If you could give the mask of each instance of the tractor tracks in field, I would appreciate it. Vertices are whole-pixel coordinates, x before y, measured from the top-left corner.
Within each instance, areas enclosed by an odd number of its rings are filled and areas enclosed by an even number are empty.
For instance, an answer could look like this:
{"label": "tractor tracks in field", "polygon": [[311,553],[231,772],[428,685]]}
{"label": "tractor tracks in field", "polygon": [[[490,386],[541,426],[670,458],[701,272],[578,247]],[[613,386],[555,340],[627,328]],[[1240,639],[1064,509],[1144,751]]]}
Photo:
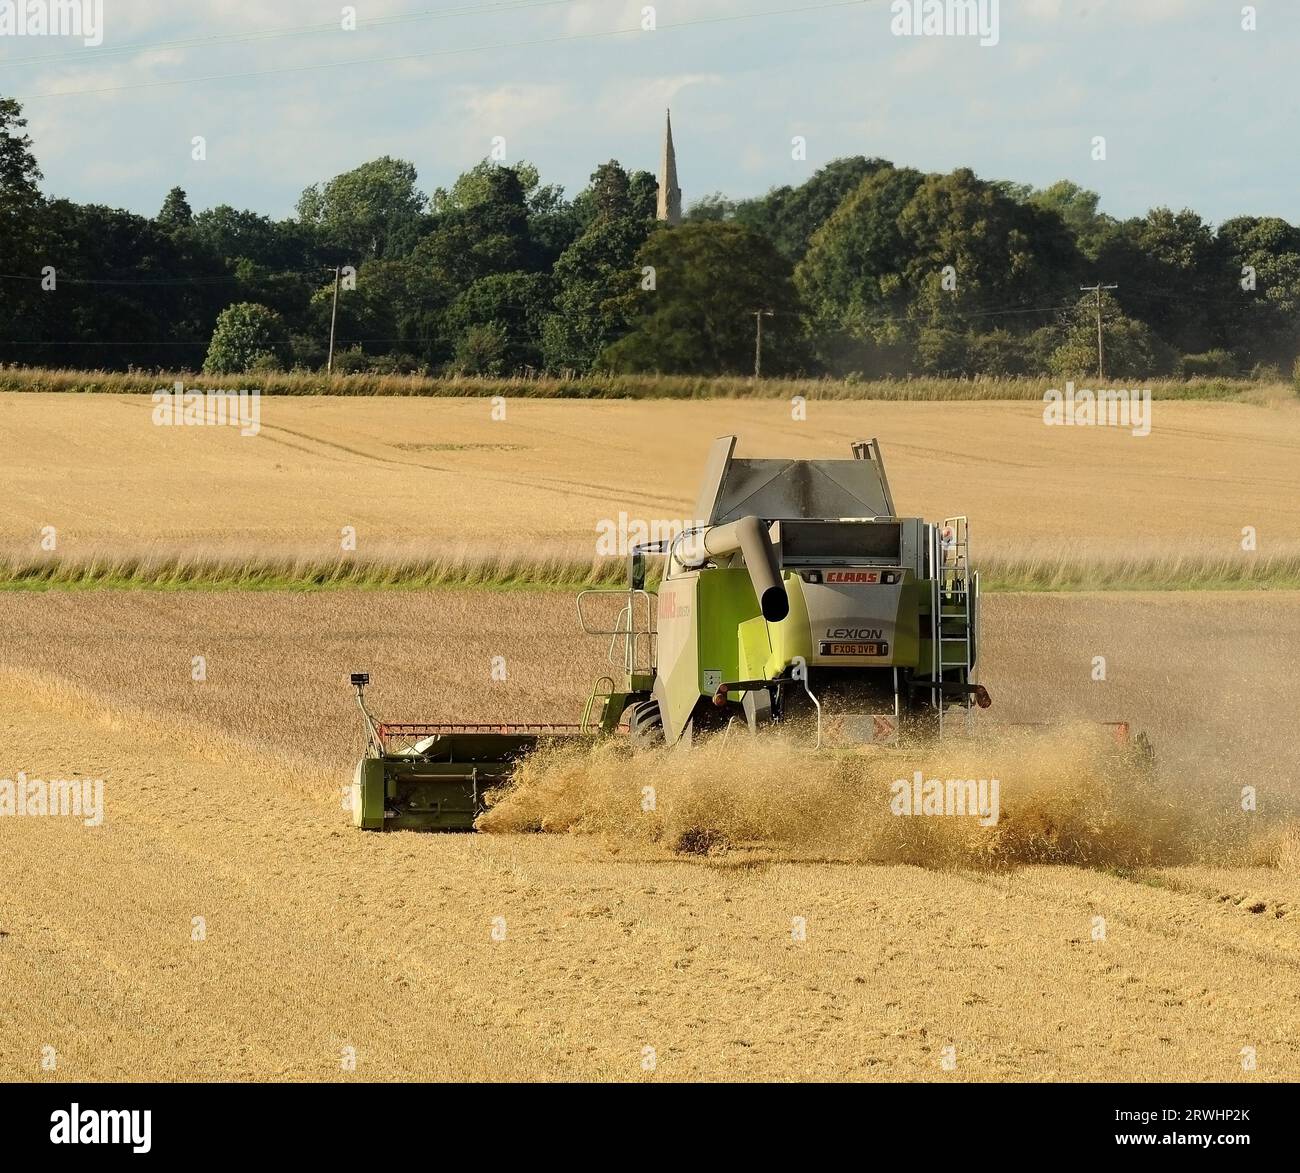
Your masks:
{"label": "tractor tracks in field", "polygon": [[[219,761],[181,740],[166,749],[124,720],[106,728],[76,705],[29,692],[6,705],[13,750],[41,770],[77,766],[105,776],[104,823],[93,828],[65,819],[17,819],[4,828],[8,900],[0,943],[0,1017],[16,1024],[0,1059],[0,1078],[33,1078],[43,1046],[53,1046],[61,1057],[57,1079],[345,1079],[339,1060],[350,1047],[357,1052],[356,1078],[423,1078],[503,1072],[512,1076],[560,1074],[554,1049],[484,1021],[470,1031],[431,981],[394,981],[391,930],[363,939],[354,935],[363,891],[391,913],[396,900],[388,883],[364,871],[376,843],[349,836],[344,814],[285,790],[238,756]],[[357,998],[364,989],[383,996]]]}
{"label": "tractor tracks in field", "polygon": [[[280,425],[263,422],[260,427],[263,434],[269,431],[281,433],[306,441],[319,447],[357,457],[369,463],[376,463],[399,467],[414,467],[429,471],[448,473],[454,471],[443,466],[428,464],[418,461],[388,457],[353,447]],[[276,436],[266,436],[273,442],[280,443],[298,450],[311,453],[311,449],[293,444]]]}
{"label": "tractor tracks in field", "polygon": [[[539,480],[525,476],[491,473],[480,469],[468,470],[427,463],[419,460],[385,456],[335,442],[301,431],[263,422],[261,426],[263,435],[267,440],[310,455],[339,453],[396,470],[415,469],[505,486],[514,494],[521,489],[531,489],[560,496],[577,497],[599,502],[608,508],[610,502],[621,498],[630,504],[679,509],[680,503],[668,497],[658,497],[643,493],[625,493],[613,486],[606,488],[598,483],[562,478]],[[313,449],[266,432],[278,432],[331,451],[317,454]]]}
{"label": "tractor tracks in field", "polygon": [[[1058,913],[1070,908],[1078,912],[1079,937],[1087,939],[1092,916],[1101,916],[1107,924],[1107,937],[1112,938],[1116,927],[1134,931],[1184,946],[1192,945],[1254,963],[1280,965],[1300,973],[1300,933],[1295,932],[1296,910],[1292,902],[1239,892],[1235,894],[1169,880],[1170,870],[1138,869],[1125,875],[1043,864],[1006,874],[962,873],[963,880],[1015,899],[1028,900]],[[1076,883],[1086,877],[1086,886]]]}

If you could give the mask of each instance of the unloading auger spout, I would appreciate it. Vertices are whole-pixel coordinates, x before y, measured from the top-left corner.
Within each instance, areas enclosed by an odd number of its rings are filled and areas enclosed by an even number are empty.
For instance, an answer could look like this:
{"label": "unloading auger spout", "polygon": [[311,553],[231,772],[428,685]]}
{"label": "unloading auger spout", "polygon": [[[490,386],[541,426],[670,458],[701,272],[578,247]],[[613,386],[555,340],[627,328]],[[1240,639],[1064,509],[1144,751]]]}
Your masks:
{"label": "unloading auger spout", "polygon": [[687,534],[676,548],[675,558],[683,567],[698,568],[710,560],[740,554],[747,571],[764,619],[773,623],[782,621],[788,616],[790,608],[788,593],[782,580],[778,558],[767,527],[755,516],[751,515],[727,524],[714,526]]}

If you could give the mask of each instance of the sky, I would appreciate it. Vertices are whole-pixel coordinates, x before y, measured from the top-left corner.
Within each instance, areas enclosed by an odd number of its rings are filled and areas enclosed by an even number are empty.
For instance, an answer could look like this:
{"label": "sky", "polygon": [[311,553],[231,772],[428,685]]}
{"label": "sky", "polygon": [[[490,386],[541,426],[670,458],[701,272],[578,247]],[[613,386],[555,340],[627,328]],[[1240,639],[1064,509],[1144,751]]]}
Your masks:
{"label": "sky", "polygon": [[[737,199],[803,180],[833,158],[862,154],[929,171],[969,166],[982,176],[1044,186],[1065,177],[1102,194],[1102,209],[1122,218],[1162,205],[1193,208],[1213,224],[1247,212],[1300,222],[1300,2],[1279,0],[980,0],[997,9],[997,44],[957,35],[896,36],[892,0],[483,0],[355,0],[356,29],[343,29],[345,5],[327,0],[102,0],[102,45],[86,46],[80,39],[7,34],[0,0],[0,94],[21,99],[48,194],[155,214],[171,186],[183,187],[196,210],[225,203],[279,217],[290,215],[303,188],[384,154],[410,160],[430,193],[489,154],[500,136],[508,163],[528,159],[573,195],[599,163],[614,157],[630,168],[657,170],[665,109],[671,106],[685,204],[718,190]],[[1256,10],[1256,30],[1242,29],[1244,8]],[[195,136],[206,141],[206,159],[193,159]],[[794,158],[794,136],[806,139],[806,158]],[[1105,138],[1106,159],[1094,159],[1096,137]],[[641,28],[651,7],[655,30]]]}

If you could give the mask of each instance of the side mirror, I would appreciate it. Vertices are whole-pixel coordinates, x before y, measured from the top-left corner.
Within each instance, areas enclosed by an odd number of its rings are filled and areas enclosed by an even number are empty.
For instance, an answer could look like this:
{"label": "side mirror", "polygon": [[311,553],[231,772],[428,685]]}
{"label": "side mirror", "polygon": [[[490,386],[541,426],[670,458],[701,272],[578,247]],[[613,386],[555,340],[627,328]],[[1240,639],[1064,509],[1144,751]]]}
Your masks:
{"label": "side mirror", "polygon": [[646,556],[641,550],[634,550],[629,556],[628,570],[629,584],[629,590],[637,591],[644,590],[646,581]]}

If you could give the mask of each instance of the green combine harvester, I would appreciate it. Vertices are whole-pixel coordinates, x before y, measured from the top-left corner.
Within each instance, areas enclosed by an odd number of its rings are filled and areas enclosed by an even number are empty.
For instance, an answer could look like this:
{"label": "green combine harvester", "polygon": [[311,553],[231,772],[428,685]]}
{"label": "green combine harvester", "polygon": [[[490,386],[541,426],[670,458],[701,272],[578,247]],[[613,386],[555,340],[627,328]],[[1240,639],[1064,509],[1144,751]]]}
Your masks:
{"label": "green combine harvester", "polygon": [[[631,552],[626,589],[582,591],[576,602],[582,631],[609,639],[614,673],[596,681],[581,721],[570,725],[388,724],[375,720],[365,702],[366,673],[352,675],[368,743],[353,784],[354,822],[367,830],[471,830],[490,790],[506,781],[520,760],[547,740],[627,736],[637,746],[689,744],[695,737],[740,728],[756,735],[777,727],[807,737],[811,748],[890,744],[915,737],[937,738],[973,729],[974,710],[991,702],[975,675],[979,640],[979,577],[970,567],[970,530],[965,516],[934,523],[897,515],[877,440],[853,443],[850,460],[744,459],[734,456],[735,436],[717,439],[709,456],[693,529]],[[623,595],[617,619],[605,627],[589,621],[588,612],[600,595]],[[649,556],[663,558],[658,592],[646,588]]]}

